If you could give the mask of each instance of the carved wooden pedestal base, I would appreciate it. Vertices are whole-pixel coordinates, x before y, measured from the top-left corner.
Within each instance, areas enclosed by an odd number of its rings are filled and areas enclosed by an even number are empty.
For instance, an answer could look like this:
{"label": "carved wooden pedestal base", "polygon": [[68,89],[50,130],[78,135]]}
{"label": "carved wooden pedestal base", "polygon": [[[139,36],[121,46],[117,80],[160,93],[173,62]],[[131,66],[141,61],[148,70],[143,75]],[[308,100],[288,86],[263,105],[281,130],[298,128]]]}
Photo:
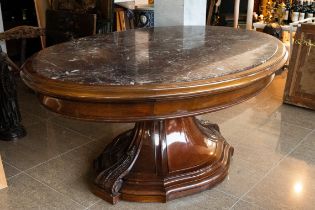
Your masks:
{"label": "carved wooden pedestal base", "polygon": [[176,198],[199,192],[208,189],[223,180],[227,174],[231,157],[233,153],[233,149],[220,134],[219,129],[217,125],[199,121],[193,117],[156,121],[149,121],[136,123],[135,128],[120,135],[108,146],[95,162],[95,167],[99,175],[95,178],[95,194],[101,197],[107,201],[114,204],[120,199],[132,201],[147,202],[164,202]]}

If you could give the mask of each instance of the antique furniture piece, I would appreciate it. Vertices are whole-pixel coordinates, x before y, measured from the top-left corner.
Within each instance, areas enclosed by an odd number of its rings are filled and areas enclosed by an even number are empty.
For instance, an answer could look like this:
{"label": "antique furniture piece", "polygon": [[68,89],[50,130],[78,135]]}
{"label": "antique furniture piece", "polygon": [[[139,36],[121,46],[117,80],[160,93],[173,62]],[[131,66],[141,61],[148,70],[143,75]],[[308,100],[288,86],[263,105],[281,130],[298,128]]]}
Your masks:
{"label": "antique furniture piece", "polygon": [[47,46],[50,46],[59,43],[67,41],[73,38],[83,37],[96,34],[96,14],[79,13],[75,12],[59,10],[46,10],[46,42]]}
{"label": "antique furniture piece", "polygon": [[45,49],[27,61],[21,73],[24,83],[37,92],[41,103],[50,110],[75,119],[90,120],[109,122],[136,122],[134,129],[122,133],[107,147],[94,163],[97,174],[94,187],[94,193],[113,204],[120,199],[145,202],[166,201],[205,190],[221,182],[227,174],[233,149],[222,136],[217,125],[197,120],[194,116],[226,108],[255,96],[273,80],[275,71],[283,66],[287,59],[287,53],[283,44],[275,38],[262,33],[223,27],[177,26],[139,29],[94,36],[68,42]]}
{"label": "antique furniture piece", "polygon": [[4,170],[2,163],[1,156],[0,154],[0,190],[6,188],[7,188],[7,183]]}
{"label": "antique furniture piece", "polygon": [[23,64],[25,60],[26,52],[26,39],[39,37],[40,36],[45,36],[45,30],[41,28],[37,27],[29,26],[17,26],[6,31],[0,33],[0,40],[3,41],[1,40],[7,41],[15,39],[22,39],[21,50],[21,54],[20,63]]}
{"label": "antique furniture piece", "polygon": [[13,140],[24,137],[27,134],[24,128],[21,124],[21,117],[20,113],[17,99],[16,86],[14,78],[13,72],[9,70],[8,65],[14,70],[20,70],[8,57],[6,53],[2,52],[0,47],[0,110],[1,108],[0,117],[0,140],[8,141]]}
{"label": "antique furniture piece", "polygon": [[284,98],[284,102],[290,104],[308,108],[315,110],[315,24],[301,24],[301,28],[298,28],[293,47],[293,51],[290,60],[287,82],[286,83]]}
{"label": "antique furniture piece", "polygon": [[[0,140],[14,140],[25,136],[26,134],[24,127],[21,124],[21,117],[20,113],[17,99],[16,86],[14,78],[14,71],[17,72],[19,71],[19,67],[11,60],[9,58],[6,53],[5,53],[0,49],[0,100],[0,106],[1,110],[0,115]],[[23,39],[24,41],[28,38],[33,38],[38,37],[45,34],[44,30],[36,27],[26,26],[20,26],[11,29],[7,31],[0,33],[0,40]],[[26,54],[25,53],[25,43],[22,49],[22,55]]]}

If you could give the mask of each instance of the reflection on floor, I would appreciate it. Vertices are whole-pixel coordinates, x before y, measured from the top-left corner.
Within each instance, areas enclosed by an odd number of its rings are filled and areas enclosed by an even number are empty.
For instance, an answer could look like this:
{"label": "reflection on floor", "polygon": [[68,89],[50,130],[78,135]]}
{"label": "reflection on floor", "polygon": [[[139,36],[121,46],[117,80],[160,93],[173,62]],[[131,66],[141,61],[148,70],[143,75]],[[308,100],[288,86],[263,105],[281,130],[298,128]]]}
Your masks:
{"label": "reflection on floor", "polygon": [[205,115],[199,117],[218,123],[224,136],[235,149],[229,175],[223,183],[212,189],[199,194],[179,199],[163,204],[157,203],[143,204],[127,202],[120,202],[116,206],[112,206],[93,195],[89,188],[91,168],[91,162],[110,140],[122,131],[132,127],[132,124],[107,124],[76,121],[63,118],[42,108],[33,93],[25,88],[23,84],[19,84],[19,97],[23,118],[23,124],[27,127],[28,135],[24,139],[14,142],[0,142],[0,149],[9,183],[9,188],[0,191],[0,209],[143,209],[269,209],[314,209],[315,196],[315,112],[304,109],[282,104],[282,94],[284,86],[285,74],[278,76],[268,88],[258,96],[246,102],[228,109]]}

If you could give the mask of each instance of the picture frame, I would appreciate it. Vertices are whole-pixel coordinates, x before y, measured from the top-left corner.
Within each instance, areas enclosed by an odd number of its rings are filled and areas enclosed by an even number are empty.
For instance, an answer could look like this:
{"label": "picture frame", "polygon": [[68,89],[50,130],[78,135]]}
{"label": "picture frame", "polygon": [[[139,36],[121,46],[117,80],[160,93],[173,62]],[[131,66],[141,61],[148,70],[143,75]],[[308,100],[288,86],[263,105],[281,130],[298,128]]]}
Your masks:
{"label": "picture frame", "polygon": [[285,89],[284,98],[284,103],[290,104],[311,109],[315,110],[315,25],[310,23],[300,25],[302,26],[298,28],[293,46],[293,49],[289,65],[288,75]]}

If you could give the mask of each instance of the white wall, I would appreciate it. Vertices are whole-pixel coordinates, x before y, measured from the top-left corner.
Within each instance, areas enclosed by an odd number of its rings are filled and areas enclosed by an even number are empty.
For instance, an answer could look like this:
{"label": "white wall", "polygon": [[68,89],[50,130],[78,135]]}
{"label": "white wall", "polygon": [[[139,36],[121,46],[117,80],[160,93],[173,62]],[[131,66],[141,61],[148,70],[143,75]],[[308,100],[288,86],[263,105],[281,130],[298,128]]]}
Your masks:
{"label": "white wall", "polygon": [[154,12],[155,26],[165,26],[186,25],[206,25],[206,10],[207,0],[154,0]]}
{"label": "white wall", "polygon": [[[0,32],[3,32],[4,31],[3,22],[2,12],[1,7],[1,2],[0,4]],[[3,51],[6,52],[6,46],[4,41],[0,41],[0,46],[1,46]]]}
{"label": "white wall", "polygon": [[205,25],[206,23],[206,12],[207,0],[185,0],[184,9],[184,25]]}
{"label": "white wall", "polygon": [[184,0],[173,0],[169,1],[167,0],[155,0],[154,3],[154,24],[156,27],[159,26],[166,26],[183,25],[184,15]]}

